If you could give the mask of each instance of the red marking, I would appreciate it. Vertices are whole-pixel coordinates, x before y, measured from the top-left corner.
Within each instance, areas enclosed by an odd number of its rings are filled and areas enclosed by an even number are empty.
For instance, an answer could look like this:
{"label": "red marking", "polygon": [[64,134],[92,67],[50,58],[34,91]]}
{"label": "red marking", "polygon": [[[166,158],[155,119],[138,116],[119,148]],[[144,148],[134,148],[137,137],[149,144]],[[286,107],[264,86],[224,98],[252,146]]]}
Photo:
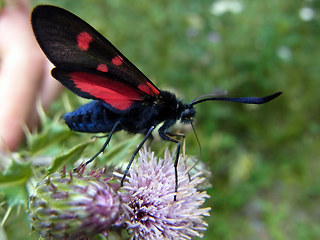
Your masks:
{"label": "red marking", "polygon": [[117,66],[123,65],[122,64],[123,62],[123,58],[121,56],[117,56],[112,59],[112,63]]}
{"label": "red marking", "polygon": [[104,72],[108,72],[108,68],[106,64],[99,64],[97,68],[97,70]]}
{"label": "red marking", "polygon": [[129,108],[135,101],[141,101],[141,94],[135,89],[130,86],[120,82],[101,76],[93,74],[82,72],[73,72],[69,74],[71,79],[74,83],[77,88],[81,91],[85,92],[98,99],[100,99],[111,105],[113,107],[120,110],[125,110]]}
{"label": "red marking", "polygon": [[93,39],[89,33],[85,32],[82,32],[77,35],[77,39],[78,47],[85,51],[88,50],[90,42],[92,42]]}
{"label": "red marking", "polygon": [[159,90],[153,86],[150,82],[146,82],[142,83],[139,85],[138,86],[139,89],[145,93],[149,95],[156,95],[160,94]]}

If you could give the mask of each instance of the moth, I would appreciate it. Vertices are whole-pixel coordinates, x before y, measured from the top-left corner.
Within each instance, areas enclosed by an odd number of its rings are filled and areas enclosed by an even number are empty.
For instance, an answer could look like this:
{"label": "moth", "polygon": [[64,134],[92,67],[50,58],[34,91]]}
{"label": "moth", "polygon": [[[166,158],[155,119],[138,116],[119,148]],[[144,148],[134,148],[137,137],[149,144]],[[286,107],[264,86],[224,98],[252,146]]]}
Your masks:
{"label": "moth", "polygon": [[46,5],[39,5],[32,11],[32,25],[35,37],[46,56],[55,66],[51,72],[52,76],[72,92],[81,97],[94,100],[63,116],[64,120],[71,130],[80,132],[95,133],[105,133],[109,134],[102,148],[87,163],[93,161],[98,155],[104,151],[114,133],[121,130],[136,134],[141,134],[145,136],[131,157],[120,185],[122,185],[134,158],[145,142],[151,135],[157,125],[162,124],[158,131],[161,138],[166,141],[177,143],[174,165],[176,182],[175,188],[177,192],[178,183],[177,167],[181,143],[169,133],[168,129],[178,121],[188,125],[193,123],[195,115],[194,105],[208,101],[227,101],[251,104],[263,104],[279,96],[281,91],[265,97],[241,97],[237,98],[218,96],[211,94],[198,97],[189,103],[185,103],[170,92],[160,89],[156,86],[110,42],[86,22],[68,11],[58,7]]}

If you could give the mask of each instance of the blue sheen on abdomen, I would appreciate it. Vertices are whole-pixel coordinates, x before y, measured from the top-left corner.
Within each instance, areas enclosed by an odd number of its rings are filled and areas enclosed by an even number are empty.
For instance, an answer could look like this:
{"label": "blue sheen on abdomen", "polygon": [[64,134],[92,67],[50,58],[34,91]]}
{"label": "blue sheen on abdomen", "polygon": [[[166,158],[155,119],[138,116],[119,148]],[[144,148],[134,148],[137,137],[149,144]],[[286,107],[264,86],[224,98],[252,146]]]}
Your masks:
{"label": "blue sheen on abdomen", "polygon": [[80,132],[95,133],[101,133],[110,132],[115,123],[121,119],[121,115],[112,111],[105,106],[103,102],[96,100],[83,105],[74,111],[69,113],[66,113],[63,117],[66,123],[71,130]]}

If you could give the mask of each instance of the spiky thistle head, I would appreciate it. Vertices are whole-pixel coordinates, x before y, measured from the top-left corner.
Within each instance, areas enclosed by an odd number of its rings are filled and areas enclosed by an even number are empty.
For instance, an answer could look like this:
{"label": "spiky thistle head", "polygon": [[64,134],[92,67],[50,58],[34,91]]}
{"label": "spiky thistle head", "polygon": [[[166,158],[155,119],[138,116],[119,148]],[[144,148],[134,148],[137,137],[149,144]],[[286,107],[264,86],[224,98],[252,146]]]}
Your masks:
{"label": "spiky thistle head", "polygon": [[[175,190],[175,177],[173,163],[173,155],[166,151],[163,159],[155,157],[153,153],[145,148],[140,152],[140,156],[134,166],[130,169],[127,180],[124,185],[123,189],[120,193],[123,202],[122,205],[123,213],[120,220],[125,223],[127,229],[132,235],[132,239],[189,239],[202,236],[202,232],[206,230],[207,226],[203,216],[209,216],[210,208],[200,208],[209,196],[203,191],[201,192],[197,190],[197,186],[206,180],[198,175],[192,176],[187,175],[189,170],[185,164],[186,159],[181,156],[178,167],[179,186],[177,194],[176,201],[174,200]],[[122,177],[121,173],[115,176]]]}
{"label": "spiky thistle head", "polygon": [[32,228],[38,232],[42,238],[49,239],[85,239],[108,229],[112,224],[118,220],[121,202],[119,196],[109,184],[101,178],[102,171],[94,171],[90,173],[84,173],[84,169],[78,169],[77,173],[74,172],[66,173],[65,169],[59,173],[53,174],[37,184],[30,198],[29,205],[29,215],[31,222]]}

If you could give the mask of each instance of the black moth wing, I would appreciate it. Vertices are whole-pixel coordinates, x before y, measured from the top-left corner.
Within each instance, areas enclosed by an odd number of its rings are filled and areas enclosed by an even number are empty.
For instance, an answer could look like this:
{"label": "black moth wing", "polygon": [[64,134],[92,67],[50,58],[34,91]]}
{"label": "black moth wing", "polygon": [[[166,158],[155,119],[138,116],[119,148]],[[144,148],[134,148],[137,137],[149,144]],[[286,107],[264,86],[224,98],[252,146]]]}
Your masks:
{"label": "black moth wing", "polygon": [[[50,61],[55,65],[57,69],[66,70],[67,72],[78,71],[88,72],[96,71],[98,75],[103,75],[108,78],[121,82],[139,91],[141,94],[156,95],[160,94],[160,90],[136,67],[104,37],[92,27],[80,18],[70,12],[58,7],[47,5],[40,5],[35,8],[32,13],[32,27],[37,40],[40,46]],[[85,90],[72,87],[75,83],[71,82],[69,77],[62,79],[57,79],[75,93],[80,96],[85,97]],[[89,93],[87,98],[91,98]]]}

